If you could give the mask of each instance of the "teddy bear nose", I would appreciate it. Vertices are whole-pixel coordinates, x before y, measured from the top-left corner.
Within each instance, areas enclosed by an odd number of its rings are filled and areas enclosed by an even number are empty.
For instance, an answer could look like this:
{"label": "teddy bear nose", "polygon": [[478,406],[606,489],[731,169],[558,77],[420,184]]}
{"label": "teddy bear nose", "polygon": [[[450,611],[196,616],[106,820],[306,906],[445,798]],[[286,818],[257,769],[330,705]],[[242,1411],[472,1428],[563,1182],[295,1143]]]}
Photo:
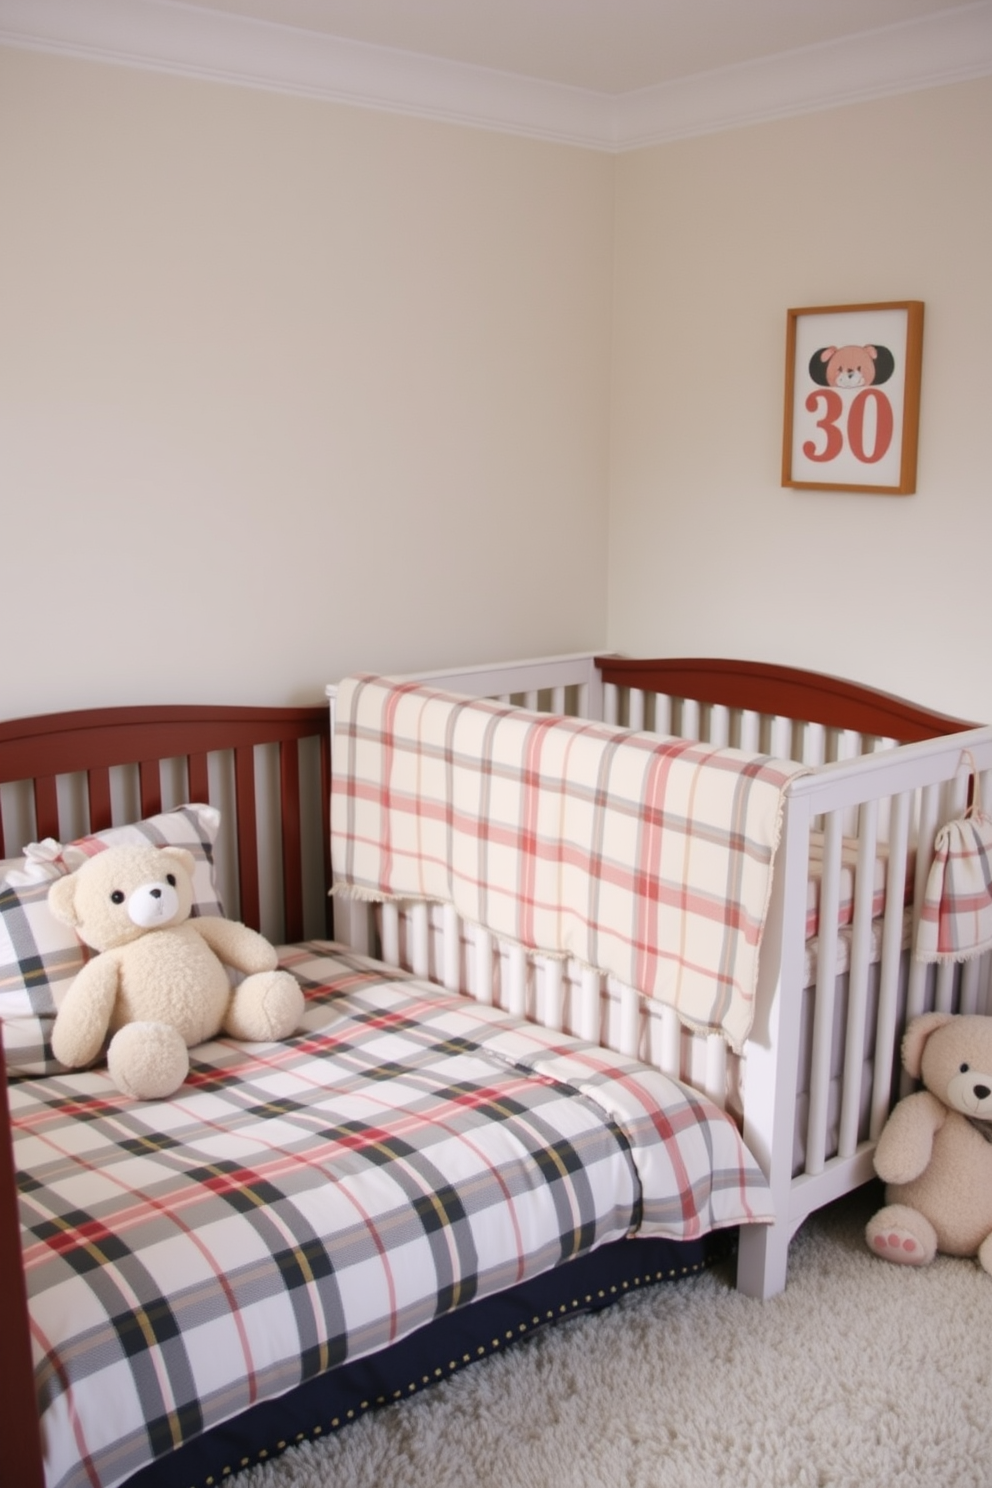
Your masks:
{"label": "teddy bear nose", "polygon": [[160,888],[153,888],[149,890],[150,896],[157,899],[161,897],[161,892],[162,892]]}
{"label": "teddy bear nose", "polygon": [[992,1087],[982,1084],[973,1087],[973,1094],[980,1100],[986,1100],[992,1092]]}

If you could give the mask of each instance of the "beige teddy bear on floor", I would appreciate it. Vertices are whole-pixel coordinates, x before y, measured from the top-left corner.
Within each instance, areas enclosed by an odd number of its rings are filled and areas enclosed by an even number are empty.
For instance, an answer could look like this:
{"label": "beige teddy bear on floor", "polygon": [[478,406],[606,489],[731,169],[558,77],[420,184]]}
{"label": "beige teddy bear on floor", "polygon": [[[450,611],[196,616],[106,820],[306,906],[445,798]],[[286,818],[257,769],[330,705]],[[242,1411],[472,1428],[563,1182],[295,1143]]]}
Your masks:
{"label": "beige teddy bear on floor", "polygon": [[886,1182],[886,1205],[869,1220],[865,1236],[872,1251],[890,1261],[912,1265],[928,1265],[937,1253],[977,1258],[986,1272],[992,1273],[992,1016],[934,1013],[913,1018],[905,1033],[902,1052],[904,1067],[915,1078],[922,1077],[925,1088],[901,1100],[892,1111],[877,1143],[874,1160],[877,1174]]}
{"label": "beige teddy bear on floor", "polygon": [[[292,974],[276,969],[278,955],[268,941],[248,927],[217,916],[191,917],[193,857],[185,848],[126,844],[99,852],[75,872],[52,882],[48,897],[51,911],[99,955],[92,957],[73,980],[54,1021],[52,1044],[56,1058],[69,1068],[92,1064],[111,1035],[106,1061],[112,1078],[123,1094],[139,1099],[161,1098],[176,1092],[190,1069],[187,1049],[224,1032],[240,1040],[263,1041],[285,1038],[299,1025],[304,995]],[[247,975],[233,990],[227,966]]]}

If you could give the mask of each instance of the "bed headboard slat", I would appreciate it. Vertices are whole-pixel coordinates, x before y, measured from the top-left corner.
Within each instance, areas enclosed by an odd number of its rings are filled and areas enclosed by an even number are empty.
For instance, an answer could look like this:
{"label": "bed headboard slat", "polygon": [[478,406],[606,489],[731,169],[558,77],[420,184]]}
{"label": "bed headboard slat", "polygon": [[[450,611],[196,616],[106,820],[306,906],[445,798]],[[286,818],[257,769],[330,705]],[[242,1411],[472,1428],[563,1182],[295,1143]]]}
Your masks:
{"label": "bed headboard slat", "polygon": [[140,803],[142,816],[147,817],[159,813],[162,809],[162,798],[159,760],[139,760]]}
{"label": "bed headboard slat", "polygon": [[187,756],[187,773],[189,797],[192,802],[205,802],[209,800],[210,788],[209,783],[208,760],[206,753],[198,752]]}
{"label": "bed headboard slat", "polygon": [[257,853],[257,818],[254,771],[254,748],[246,747],[235,749],[235,784],[238,825],[238,859],[240,919],[251,926],[260,923],[259,871]]}
{"label": "bed headboard slat", "polygon": [[57,839],[60,834],[57,789],[57,781],[54,775],[37,778],[34,785],[34,795],[38,838],[52,837]]}
{"label": "bed headboard slat", "polygon": [[88,783],[88,795],[90,831],[94,832],[108,829],[113,823],[113,814],[110,779],[110,772],[108,768],[95,768],[89,772]]}
{"label": "bed headboard slat", "polygon": [[303,938],[302,895],[302,843],[300,801],[299,746],[293,742],[281,745],[279,753],[280,773],[280,803],[283,826],[283,858],[282,863],[284,908],[287,940],[296,941]]}

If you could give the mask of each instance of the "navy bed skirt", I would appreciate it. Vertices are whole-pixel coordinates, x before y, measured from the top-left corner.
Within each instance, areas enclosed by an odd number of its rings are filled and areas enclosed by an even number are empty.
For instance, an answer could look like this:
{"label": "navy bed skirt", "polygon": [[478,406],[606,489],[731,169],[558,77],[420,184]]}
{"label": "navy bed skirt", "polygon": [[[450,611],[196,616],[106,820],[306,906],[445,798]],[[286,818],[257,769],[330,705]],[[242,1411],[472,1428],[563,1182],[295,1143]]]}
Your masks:
{"label": "navy bed skirt", "polygon": [[128,1479],[127,1488],[175,1488],[178,1483],[192,1487],[229,1480],[232,1474],[270,1459],[298,1442],[319,1439],[378,1407],[411,1397],[470,1364],[535,1332],[539,1328],[584,1312],[597,1311],[642,1288],[682,1279],[729,1257],[736,1248],[738,1230],[730,1228],[688,1243],[656,1238],[628,1239],[610,1243],[523,1284],[448,1313],[376,1354],[343,1365],[307,1381],[277,1399],[262,1402],[159,1459]]}

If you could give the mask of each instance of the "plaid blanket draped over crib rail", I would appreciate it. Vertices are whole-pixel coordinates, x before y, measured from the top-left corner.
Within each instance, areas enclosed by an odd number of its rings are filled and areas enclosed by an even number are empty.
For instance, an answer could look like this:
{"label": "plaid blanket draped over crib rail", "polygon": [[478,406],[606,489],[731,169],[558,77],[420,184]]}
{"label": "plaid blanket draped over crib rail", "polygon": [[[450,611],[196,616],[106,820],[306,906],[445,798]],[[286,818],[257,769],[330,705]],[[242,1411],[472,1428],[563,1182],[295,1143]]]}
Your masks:
{"label": "plaid blanket draped over crib rail", "polygon": [[761,938],[768,905],[785,788],[804,766],[759,755],[544,714],[366,675],[346,679],[338,690],[331,820],[335,891],[373,900],[420,899],[453,904],[464,919],[543,954],[575,958],[671,1005],[689,1027],[719,1031],[738,1052],[751,1028]]}

